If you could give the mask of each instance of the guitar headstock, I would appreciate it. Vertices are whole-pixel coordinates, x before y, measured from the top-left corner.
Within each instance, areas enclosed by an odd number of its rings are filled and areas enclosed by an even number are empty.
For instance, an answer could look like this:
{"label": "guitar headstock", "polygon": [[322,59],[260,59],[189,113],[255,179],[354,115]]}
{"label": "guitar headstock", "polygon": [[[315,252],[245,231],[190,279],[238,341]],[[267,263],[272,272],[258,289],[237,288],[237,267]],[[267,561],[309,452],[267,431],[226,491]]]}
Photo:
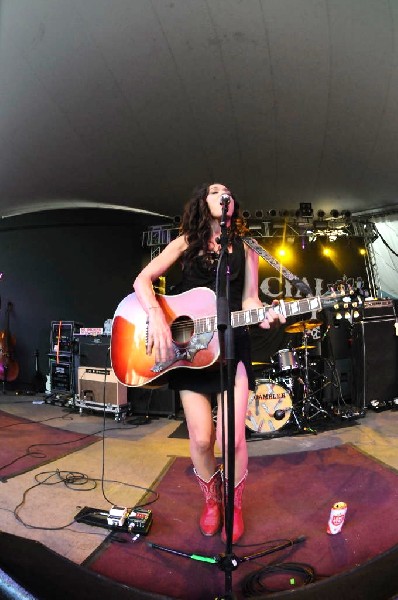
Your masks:
{"label": "guitar headstock", "polygon": [[328,291],[321,297],[323,308],[332,308],[335,312],[336,319],[345,319],[351,322],[359,318],[360,318],[360,312],[363,302],[359,292],[352,287],[353,286],[340,284],[336,287],[332,286],[328,286]]}

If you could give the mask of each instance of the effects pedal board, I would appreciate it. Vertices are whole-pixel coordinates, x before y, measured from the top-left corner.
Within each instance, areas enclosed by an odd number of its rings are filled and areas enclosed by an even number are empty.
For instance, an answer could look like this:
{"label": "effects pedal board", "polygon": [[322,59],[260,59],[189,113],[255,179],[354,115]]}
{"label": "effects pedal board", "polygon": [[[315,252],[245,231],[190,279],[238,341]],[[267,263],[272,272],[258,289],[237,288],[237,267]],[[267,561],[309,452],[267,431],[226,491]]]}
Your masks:
{"label": "effects pedal board", "polygon": [[75,517],[75,521],[85,523],[94,526],[99,526],[108,529],[143,535],[148,535],[153,519],[153,515],[151,510],[140,507],[129,508],[114,506],[109,511],[105,511],[90,507],[83,507]]}

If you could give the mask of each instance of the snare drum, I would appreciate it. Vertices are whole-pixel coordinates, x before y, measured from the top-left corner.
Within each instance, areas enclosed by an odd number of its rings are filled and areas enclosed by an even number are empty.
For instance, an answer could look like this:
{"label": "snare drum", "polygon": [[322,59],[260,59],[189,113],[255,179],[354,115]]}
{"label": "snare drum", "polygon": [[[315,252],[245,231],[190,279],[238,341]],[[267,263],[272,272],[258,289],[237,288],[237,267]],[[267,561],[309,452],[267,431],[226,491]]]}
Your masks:
{"label": "snare drum", "polygon": [[256,388],[254,392],[250,392],[246,416],[246,426],[253,431],[264,433],[272,433],[282,428],[290,420],[292,409],[292,401],[287,388],[272,380],[258,379],[256,382]]}
{"label": "snare drum", "polygon": [[299,364],[298,359],[295,351],[288,349],[283,349],[278,351],[276,355],[278,361],[279,367],[281,371],[299,369]]}

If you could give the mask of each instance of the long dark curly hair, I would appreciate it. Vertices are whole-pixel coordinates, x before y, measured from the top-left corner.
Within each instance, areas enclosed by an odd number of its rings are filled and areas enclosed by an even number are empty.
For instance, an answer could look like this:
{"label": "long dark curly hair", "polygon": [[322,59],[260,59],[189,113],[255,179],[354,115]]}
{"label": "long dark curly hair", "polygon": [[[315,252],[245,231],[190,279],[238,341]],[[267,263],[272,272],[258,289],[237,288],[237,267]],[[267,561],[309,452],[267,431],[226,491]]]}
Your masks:
{"label": "long dark curly hair", "polygon": [[[211,238],[212,233],[211,224],[212,217],[206,200],[210,187],[214,183],[202,183],[193,190],[190,200],[185,204],[180,227],[180,234],[185,236],[189,247],[184,251],[183,262],[188,263],[202,251],[205,255],[208,251],[208,244]],[[240,207],[235,195],[231,191],[231,195],[234,200],[234,211],[231,217],[229,232],[229,238],[231,242],[235,238],[245,236],[248,231],[240,212]]]}

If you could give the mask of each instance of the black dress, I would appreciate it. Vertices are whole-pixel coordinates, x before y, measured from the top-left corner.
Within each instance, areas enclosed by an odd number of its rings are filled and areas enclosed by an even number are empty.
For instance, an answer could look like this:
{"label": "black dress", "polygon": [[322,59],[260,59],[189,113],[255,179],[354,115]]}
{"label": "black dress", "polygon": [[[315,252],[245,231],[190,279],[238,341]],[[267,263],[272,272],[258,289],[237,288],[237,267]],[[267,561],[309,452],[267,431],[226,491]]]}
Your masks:
{"label": "black dress", "polygon": [[[169,372],[169,387],[176,390],[188,390],[206,394],[213,394],[221,391],[219,363],[204,369],[176,368]],[[181,293],[196,287],[207,287],[215,291],[216,275],[218,256],[214,253],[209,253],[205,255],[196,257],[190,266],[183,269],[182,280],[175,291]],[[243,243],[241,239],[237,239],[232,242],[232,250],[229,254],[230,276],[230,303],[231,311],[242,310],[242,297],[245,275],[245,252]],[[239,361],[244,363],[248,377],[249,389],[255,390],[255,380],[251,362],[251,352],[249,332],[247,327],[233,328],[235,357],[234,362],[234,374]],[[227,384],[226,369],[224,369],[224,390]]]}

